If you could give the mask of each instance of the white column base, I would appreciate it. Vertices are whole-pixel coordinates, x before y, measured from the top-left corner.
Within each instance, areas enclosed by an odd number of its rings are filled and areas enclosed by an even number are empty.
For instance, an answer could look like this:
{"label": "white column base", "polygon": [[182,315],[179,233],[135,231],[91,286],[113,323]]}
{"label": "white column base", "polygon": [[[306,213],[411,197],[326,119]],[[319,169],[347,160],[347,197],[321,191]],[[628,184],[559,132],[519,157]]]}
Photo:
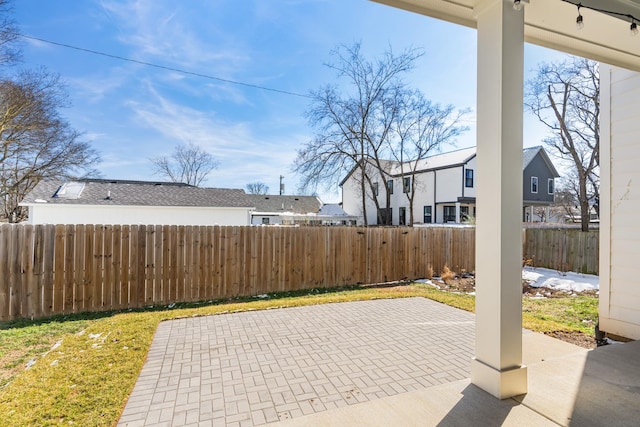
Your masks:
{"label": "white column base", "polygon": [[527,393],[528,386],[526,365],[506,370],[500,371],[482,362],[473,357],[471,367],[471,382],[491,394],[500,399],[504,399]]}

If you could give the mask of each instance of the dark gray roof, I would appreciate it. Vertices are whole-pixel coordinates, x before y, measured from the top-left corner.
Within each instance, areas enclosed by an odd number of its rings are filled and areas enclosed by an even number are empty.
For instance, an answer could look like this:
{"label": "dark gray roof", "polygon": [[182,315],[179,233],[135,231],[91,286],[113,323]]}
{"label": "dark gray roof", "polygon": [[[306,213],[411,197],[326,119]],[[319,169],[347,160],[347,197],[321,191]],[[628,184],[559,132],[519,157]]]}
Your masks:
{"label": "dark gray roof", "polygon": [[254,206],[246,193],[241,189],[199,188],[183,184],[140,181],[98,180],[76,180],[84,185],[78,197],[70,196],[65,197],[61,194],[56,194],[66,182],[62,181],[42,181],[22,200],[21,205],[39,204],[43,203],[69,205],[156,206],[211,207],[245,207],[249,208]]}
{"label": "dark gray roof", "polygon": [[290,212],[302,214],[311,213],[318,213],[322,206],[322,202],[315,196],[274,195],[252,195],[247,195],[255,208],[255,212]]}

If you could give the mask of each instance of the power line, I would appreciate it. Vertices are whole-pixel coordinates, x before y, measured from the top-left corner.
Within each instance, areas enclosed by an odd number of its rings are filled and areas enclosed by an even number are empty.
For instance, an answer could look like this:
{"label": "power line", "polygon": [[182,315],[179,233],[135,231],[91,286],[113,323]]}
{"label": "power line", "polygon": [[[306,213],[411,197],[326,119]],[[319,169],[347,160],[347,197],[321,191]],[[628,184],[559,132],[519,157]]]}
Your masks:
{"label": "power line", "polygon": [[89,53],[106,57],[138,64],[188,75],[199,77],[251,88],[269,91],[287,95],[308,98],[313,98],[309,95],[302,94],[258,85],[232,80],[189,71],[172,67],[160,65],[116,55],[85,48],[70,45],[40,38],[24,34],[18,34],[18,36],[28,39],[34,40],[49,44],[76,50],[82,52]]}

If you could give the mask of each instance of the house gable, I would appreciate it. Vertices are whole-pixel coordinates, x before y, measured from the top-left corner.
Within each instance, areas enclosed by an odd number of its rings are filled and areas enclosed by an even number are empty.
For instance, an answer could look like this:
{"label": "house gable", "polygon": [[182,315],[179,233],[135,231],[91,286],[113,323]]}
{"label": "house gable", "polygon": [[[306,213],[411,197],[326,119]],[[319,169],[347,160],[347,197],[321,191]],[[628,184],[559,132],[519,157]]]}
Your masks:
{"label": "house gable", "polygon": [[[523,155],[523,201],[527,204],[542,204],[547,205],[554,202],[555,184],[551,184],[551,188],[549,182],[555,180],[559,175],[546,153],[542,147],[532,147],[524,150]],[[553,192],[549,192],[550,188]]]}

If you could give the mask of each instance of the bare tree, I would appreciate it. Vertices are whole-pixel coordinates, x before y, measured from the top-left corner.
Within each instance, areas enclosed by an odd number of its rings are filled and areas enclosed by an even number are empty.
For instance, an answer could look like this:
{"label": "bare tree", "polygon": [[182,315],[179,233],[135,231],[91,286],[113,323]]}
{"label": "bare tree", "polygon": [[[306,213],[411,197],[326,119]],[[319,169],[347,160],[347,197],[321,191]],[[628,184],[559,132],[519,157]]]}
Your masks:
{"label": "bare tree", "polygon": [[250,183],[246,185],[246,189],[249,194],[265,195],[268,194],[269,190],[269,186],[262,182],[253,182],[255,183]]}
{"label": "bare tree", "polygon": [[[350,46],[341,46],[331,53],[336,59],[336,63],[327,65],[335,70],[339,81],[344,82],[344,86],[328,85],[312,93],[313,101],[306,114],[310,124],[316,131],[315,138],[300,149],[293,168],[301,177],[301,190],[315,189],[320,185],[327,189],[334,187],[347,173],[353,172],[357,178],[362,196],[362,212],[367,226],[366,194],[373,193],[375,179],[371,173],[372,169],[384,177],[387,172],[387,162],[382,161],[385,155],[387,136],[391,128],[393,111],[385,111],[389,106],[390,99],[396,97],[395,92],[404,90],[405,86],[401,79],[402,75],[414,68],[415,61],[423,54],[420,50],[410,49],[396,56],[390,48],[378,60],[369,60],[364,57],[360,43]],[[386,208],[390,203],[390,196],[387,191]],[[378,200],[374,197],[376,208],[380,214]]]}
{"label": "bare tree", "polygon": [[[453,142],[457,136],[469,128],[460,125],[460,121],[468,111],[455,111],[452,105],[442,106],[432,103],[419,91],[412,92],[404,92],[403,98],[394,102],[395,108],[399,111],[394,115],[393,128],[389,143],[390,151],[400,166],[400,172],[403,191],[409,203],[410,218],[408,223],[411,227],[414,223],[414,202],[416,195],[420,190],[418,182],[415,178],[417,169],[424,166],[421,162],[444,144]],[[410,185],[405,185],[406,181]]]}
{"label": "bare tree", "polygon": [[576,180],[574,186],[581,213],[581,231],[588,231],[592,205],[597,205],[599,194],[599,102],[600,89],[598,66],[596,62],[581,58],[575,59],[553,64],[542,63],[539,67],[536,77],[528,83],[526,105],[551,131],[551,136],[545,139],[545,143],[550,147],[557,156],[566,161],[575,175]]}
{"label": "bare tree", "polygon": [[551,210],[558,217],[564,218],[562,222],[569,221],[573,223],[578,221],[576,215],[578,204],[576,199],[575,190],[572,188],[563,188],[555,192],[554,197],[554,201]]}
{"label": "bare tree", "polygon": [[0,0],[0,65],[6,66],[9,65],[13,65],[20,61],[21,57],[21,51],[16,42],[20,36],[19,30],[11,16],[12,16],[13,10],[12,0]]}
{"label": "bare tree", "polygon": [[80,136],[60,115],[58,111],[67,105],[67,97],[59,77],[42,69],[35,71],[24,71],[16,74],[14,79],[0,79],[0,197],[2,205],[2,216],[11,221],[19,221],[25,218],[26,213],[18,204],[26,194],[42,179],[76,178],[82,176],[98,176],[97,172],[92,168],[100,161],[99,154],[86,142],[81,141]]}
{"label": "bare tree", "polygon": [[169,156],[162,156],[151,159],[154,165],[154,173],[164,177],[173,182],[178,182],[196,186],[200,186],[205,180],[211,171],[217,168],[219,163],[210,153],[206,152],[203,148],[192,143],[187,144],[180,144],[175,147],[173,153]]}

